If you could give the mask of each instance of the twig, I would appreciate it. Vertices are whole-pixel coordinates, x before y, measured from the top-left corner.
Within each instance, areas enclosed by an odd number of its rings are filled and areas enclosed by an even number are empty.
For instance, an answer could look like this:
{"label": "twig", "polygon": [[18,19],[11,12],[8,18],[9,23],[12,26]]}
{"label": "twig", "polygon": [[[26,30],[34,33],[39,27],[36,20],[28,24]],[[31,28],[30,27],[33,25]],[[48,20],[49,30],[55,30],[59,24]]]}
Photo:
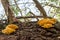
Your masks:
{"label": "twig", "polygon": [[31,12],[29,12],[33,15],[33,17],[34,15],[38,22],[39,19],[36,17],[36,15]]}
{"label": "twig", "polygon": [[51,5],[47,5],[53,7],[60,8],[60,6]]}
{"label": "twig", "polygon": [[[46,6],[57,7],[55,8],[60,8],[60,6],[54,6],[50,4],[50,5],[42,3],[40,4],[44,4]],[[18,3],[18,5],[21,4],[35,4],[32,2],[28,2],[24,3]],[[12,6],[17,4],[11,4],[13,5],[9,5]],[[44,6],[43,6],[43,7],[44,7]]]}
{"label": "twig", "polygon": [[[35,16],[37,17],[33,16],[30,16],[26,17],[15,17],[18,19],[23,18],[21,19],[28,18],[34,18],[38,17],[39,18],[43,18],[43,16]],[[50,18],[49,16],[48,18]]]}
{"label": "twig", "polygon": [[[24,19],[29,18],[34,18],[36,17],[34,16],[22,17],[19,16],[15,18],[19,19],[23,18],[22,19],[26,18]],[[43,18],[43,16],[36,16],[38,18]],[[3,21],[6,21],[8,19],[3,19]],[[49,16],[48,18],[50,18]]]}
{"label": "twig", "polygon": [[[47,4],[47,3],[43,5],[48,6],[57,8],[60,8],[60,6],[57,6],[53,4]],[[43,4],[42,2],[41,4]],[[43,6],[43,7],[44,7],[45,6]]]}
{"label": "twig", "polygon": [[[22,13],[21,9],[19,8],[17,3],[16,0],[14,0],[15,3],[17,8],[19,9],[21,16],[23,16]],[[26,19],[23,20],[26,22]]]}
{"label": "twig", "polygon": [[44,9],[41,5],[37,0],[32,0],[35,2],[36,6],[43,15],[44,19],[45,18],[47,17],[46,13]]}
{"label": "twig", "polygon": [[54,13],[55,14],[51,17],[55,18],[53,17],[58,13]]}
{"label": "twig", "polygon": [[14,0],[15,3],[17,8],[19,9],[21,15],[22,17],[22,13],[20,8],[19,8],[17,3],[16,0]]}

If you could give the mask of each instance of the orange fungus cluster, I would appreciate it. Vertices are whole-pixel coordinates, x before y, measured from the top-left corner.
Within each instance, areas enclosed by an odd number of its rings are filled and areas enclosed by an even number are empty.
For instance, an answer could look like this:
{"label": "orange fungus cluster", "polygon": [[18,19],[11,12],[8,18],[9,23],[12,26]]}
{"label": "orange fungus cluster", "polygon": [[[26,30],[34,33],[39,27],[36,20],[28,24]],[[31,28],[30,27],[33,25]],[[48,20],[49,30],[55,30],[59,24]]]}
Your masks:
{"label": "orange fungus cluster", "polygon": [[52,18],[53,19],[46,18],[45,19],[39,20],[37,24],[42,27],[45,28],[50,28],[54,26],[52,25],[56,23],[56,19]]}
{"label": "orange fungus cluster", "polygon": [[2,30],[2,33],[6,34],[10,34],[16,31],[17,28],[18,30],[18,26],[14,24],[10,24],[6,26],[6,28]]}

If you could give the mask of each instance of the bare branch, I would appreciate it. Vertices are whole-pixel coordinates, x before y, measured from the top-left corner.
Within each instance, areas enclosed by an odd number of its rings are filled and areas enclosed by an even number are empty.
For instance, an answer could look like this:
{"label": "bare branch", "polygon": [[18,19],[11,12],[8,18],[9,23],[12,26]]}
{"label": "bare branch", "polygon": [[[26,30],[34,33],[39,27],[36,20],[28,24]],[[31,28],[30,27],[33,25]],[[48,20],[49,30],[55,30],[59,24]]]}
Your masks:
{"label": "bare branch", "polygon": [[39,19],[36,17],[36,15],[31,12],[29,12],[33,15],[33,17],[34,15],[38,22]]}
{"label": "bare branch", "polygon": [[[8,5],[7,0],[1,0],[1,2],[4,8],[6,16],[8,16]],[[4,16],[5,16],[5,15],[4,14]]]}
{"label": "bare branch", "polygon": [[19,8],[17,3],[16,0],[14,0],[16,6],[19,10],[22,17],[22,13],[20,8]]}
{"label": "bare branch", "polygon": [[46,13],[44,9],[41,5],[37,0],[32,0],[35,2],[36,6],[43,15],[44,19],[45,18],[47,17]]}
{"label": "bare branch", "polygon": [[53,7],[60,8],[60,6],[51,5],[47,5]]}
{"label": "bare branch", "polygon": [[[26,18],[24,19],[29,18],[37,18],[35,17],[39,18],[43,18],[43,16],[38,16],[34,17],[36,16],[32,16],[24,17],[19,16],[15,18],[20,19],[22,19]],[[5,19],[2,21],[6,21],[8,19]],[[49,17],[47,18],[52,18],[50,17]]]}

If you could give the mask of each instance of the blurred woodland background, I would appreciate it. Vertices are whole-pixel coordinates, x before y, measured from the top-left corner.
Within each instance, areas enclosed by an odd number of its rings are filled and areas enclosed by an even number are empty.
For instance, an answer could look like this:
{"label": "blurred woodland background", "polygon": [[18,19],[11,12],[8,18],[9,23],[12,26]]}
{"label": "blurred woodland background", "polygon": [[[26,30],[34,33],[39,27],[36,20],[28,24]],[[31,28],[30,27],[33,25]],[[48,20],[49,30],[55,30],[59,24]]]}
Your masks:
{"label": "blurred woodland background", "polygon": [[[7,0],[9,1],[9,5],[12,11],[13,12],[15,17],[20,17],[24,16],[22,17],[29,16],[34,16],[29,12],[31,12],[37,16],[42,15],[39,13],[41,13],[36,6],[35,2],[32,0]],[[42,6],[46,12],[46,13],[48,16],[56,18],[59,22],[60,20],[60,0],[38,0],[38,1]],[[7,16],[7,12],[5,12],[9,10],[4,10],[5,9],[2,4],[3,4],[3,3],[5,0],[0,0],[0,20],[8,19],[7,18],[6,14]],[[28,21],[31,20],[33,21],[34,20],[30,18],[29,20],[28,18]],[[24,19],[19,19],[21,22],[23,20],[24,22]],[[8,5],[4,5],[7,6],[8,6]],[[7,2],[5,3],[7,4]],[[7,7],[5,8],[7,9]],[[43,11],[43,10],[42,9],[42,11]],[[3,2],[2,2],[2,1],[3,1]]]}

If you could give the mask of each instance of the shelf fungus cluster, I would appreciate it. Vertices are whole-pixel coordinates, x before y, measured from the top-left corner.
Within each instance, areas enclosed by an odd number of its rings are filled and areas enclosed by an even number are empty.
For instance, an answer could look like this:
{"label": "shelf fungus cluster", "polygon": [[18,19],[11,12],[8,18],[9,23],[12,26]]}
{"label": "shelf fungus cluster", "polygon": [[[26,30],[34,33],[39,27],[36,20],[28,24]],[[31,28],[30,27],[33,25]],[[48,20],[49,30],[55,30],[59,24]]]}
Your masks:
{"label": "shelf fungus cluster", "polygon": [[18,30],[18,26],[14,24],[10,24],[6,26],[6,28],[2,30],[2,33],[6,34],[10,34],[16,31],[17,28]]}
{"label": "shelf fungus cluster", "polygon": [[46,19],[42,19],[37,22],[38,25],[44,28],[50,28],[55,26],[53,26],[57,21],[57,20],[53,18],[52,19],[48,18],[44,18]]}

